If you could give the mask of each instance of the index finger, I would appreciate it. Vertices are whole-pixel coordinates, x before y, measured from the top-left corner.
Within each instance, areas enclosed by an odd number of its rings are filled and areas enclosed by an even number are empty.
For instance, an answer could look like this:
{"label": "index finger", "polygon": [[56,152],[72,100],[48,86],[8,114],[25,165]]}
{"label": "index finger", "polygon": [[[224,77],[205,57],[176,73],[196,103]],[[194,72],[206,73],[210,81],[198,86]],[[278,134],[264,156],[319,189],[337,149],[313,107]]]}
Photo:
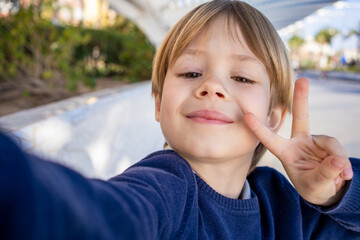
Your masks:
{"label": "index finger", "polygon": [[284,139],[272,131],[257,119],[255,115],[249,112],[248,112],[244,114],[244,121],[245,123],[256,136],[263,145],[271,152],[277,157],[280,159],[281,154],[283,149],[283,146],[285,146],[285,139]]}
{"label": "index finger", "polygon": [[309,81],[305,78],[301,78],[297,80],[296,80],[295,84],[293,100],[293,106],[292,115],[293,113],[292,129],[291,136],[293,137],[297,135],[309,135],[309,120],[308,105],[308,101]]}

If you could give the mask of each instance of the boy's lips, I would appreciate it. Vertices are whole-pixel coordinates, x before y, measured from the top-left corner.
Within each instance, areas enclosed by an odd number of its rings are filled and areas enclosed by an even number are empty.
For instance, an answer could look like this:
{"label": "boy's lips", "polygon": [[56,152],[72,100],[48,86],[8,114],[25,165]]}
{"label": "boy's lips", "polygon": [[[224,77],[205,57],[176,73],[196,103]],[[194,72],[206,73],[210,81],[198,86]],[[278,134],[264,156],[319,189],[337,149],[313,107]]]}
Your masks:
{"label": "boy's lips", "polygon": [[233,123],[233,120],[224,114],[213,110],[208,110],[204,109],[202,110],[198,110],[190,113],[186,115],[186,117],[194,121],[202,123],[217,124],[229,124]]}

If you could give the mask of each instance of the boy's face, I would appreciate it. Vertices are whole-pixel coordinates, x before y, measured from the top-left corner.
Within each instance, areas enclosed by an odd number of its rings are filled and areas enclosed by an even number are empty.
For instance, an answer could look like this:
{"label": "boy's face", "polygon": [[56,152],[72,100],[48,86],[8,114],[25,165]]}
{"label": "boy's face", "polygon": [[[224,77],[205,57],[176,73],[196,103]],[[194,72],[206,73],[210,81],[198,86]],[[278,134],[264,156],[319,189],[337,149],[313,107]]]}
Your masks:
{"label": "boy's face", "polygon": [[226,22],[221,18],[213,23],[208,30],[193,40],[176,61],[172,68],[168,69],[165,79],[161,102],[159,96],[155,96],[156,104],[156,120],[160,122],[163,133],[168,144],[184,158],[191,161],[221,161],[241,159],[251,160],[255,148],[259,142],[243,122],[243,114],[248,111],[253,113],[268,126],[276,128],[280,124],[282,112],[278,109],[268,112],[270,100],[270,84],[265,67],[252,53],[248,48],[239,29],[237,31],[241,44],[230,35],[226,28]]}

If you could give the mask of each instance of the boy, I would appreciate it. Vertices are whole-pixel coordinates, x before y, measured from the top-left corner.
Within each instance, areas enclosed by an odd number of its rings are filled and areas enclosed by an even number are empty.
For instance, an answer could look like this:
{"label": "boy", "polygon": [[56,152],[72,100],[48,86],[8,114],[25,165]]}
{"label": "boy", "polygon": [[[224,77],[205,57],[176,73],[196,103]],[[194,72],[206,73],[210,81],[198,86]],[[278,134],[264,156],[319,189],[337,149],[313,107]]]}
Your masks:
{"label": "boy", "polygon": [[[284,46],[274,28],[262,14],[245,3],[237,1],[211,1],[196,8],[180,20],[167,35],[154,60],[153,80],[153,93],[155,97],[155,112],[170,150],[155,152],[109,181],[87,180],[71,170],[51,162],[44,162],[20,152],[17,147],[2,136],[0,140],[0,150],[3,154],[0,158],[0,238],[13,239],[326,239],[350,239],[360,238],[360,203],[356,200],[360,195],[360,161],[355,159],[349,160],[341,145],[335,139],[325,136],[313,136],[309,134],[307,103],[308,83],[306,79],[299,79],[295,84],[293,103],[293,123],[291,139],[286,140],[276,135],[290,106],[292,77],[290,62]],[[277,172],[269,168],[254,168],[264,149],[263,145],[275,154],[281,161],[296,190]]]}

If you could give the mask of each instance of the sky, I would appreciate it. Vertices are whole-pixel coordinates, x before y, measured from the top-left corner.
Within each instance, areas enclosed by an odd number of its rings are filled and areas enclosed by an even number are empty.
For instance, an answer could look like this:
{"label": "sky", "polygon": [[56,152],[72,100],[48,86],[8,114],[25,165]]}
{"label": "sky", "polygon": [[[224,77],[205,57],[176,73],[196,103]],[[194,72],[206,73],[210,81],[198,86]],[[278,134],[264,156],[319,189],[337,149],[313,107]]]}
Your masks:
{"label": "sky", "polygon": [[[341,32],[342,36],[348,34],[351,29],[360,29],[360,0],[348,0],[344,1],[339,1],[334,4],[321,9],[302,20],[285,29],[281,29],[281,34],[286,40],[290,37],[295,33],[300,36],[304,38],[309,38],[314,37],[319,30],[329,27],[334,28]],[[332,47],[336,50],[347,48],[357,48],[357,38],[354,36],[350,38],[346,38],[339,35],[333,38]]]}

